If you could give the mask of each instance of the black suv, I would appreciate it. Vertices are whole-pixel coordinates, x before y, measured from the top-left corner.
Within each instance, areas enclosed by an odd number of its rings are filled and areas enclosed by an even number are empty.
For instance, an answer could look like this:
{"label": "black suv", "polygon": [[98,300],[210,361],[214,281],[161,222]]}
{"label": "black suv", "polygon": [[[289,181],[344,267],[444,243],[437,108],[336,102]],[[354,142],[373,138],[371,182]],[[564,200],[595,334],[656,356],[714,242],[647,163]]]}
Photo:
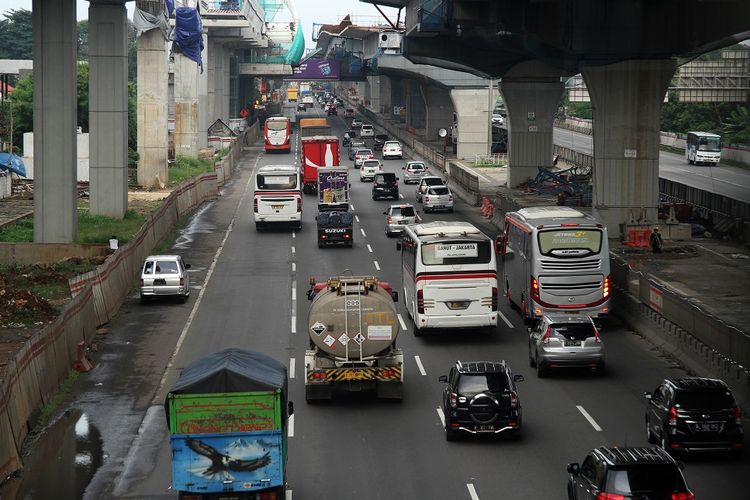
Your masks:
{"label": "black suv", "polygon": [[659,442],[662,447],[669,452],[726,451],[736,456],[741,454],[743,447],[743,433],[740,408],[726,384],[720,380],[707,378],[685,377],[664,380],[653,393],[644,393],[647,403],[645,418],[648,442]]}
{"label": "black suv", "polygon": [[393,173],[389,173],[377,173],[374,178],[372,189],[372,199],[376,200],[380,198],[392,198],[397,200],[399,198],[398,177]]}
{"label": "black suv", "polygon": [[459,432],[494,435],[505,434],[515,438],[520,437],[522,418],[522,410],[515,383],[523,380],[523,376],[519,374],[513,375],[509,366],[503,361],[477,361],[467,362],[457,361],[448,376],[440,376],[439,381],[448,383],[443,392],[442,405],[445,421],[445,434],[448,441],[455,440]]}
{"label": "black suv", "polygon": [[680,467],[670,455],[660,448],[636,447],[600,447],[591,451],[580,465],[576,463],[568,464],[567,469],[570,475],[568,482],[568,500],[619,499],[680,500],[694,500],[694,495],[688,488]]}

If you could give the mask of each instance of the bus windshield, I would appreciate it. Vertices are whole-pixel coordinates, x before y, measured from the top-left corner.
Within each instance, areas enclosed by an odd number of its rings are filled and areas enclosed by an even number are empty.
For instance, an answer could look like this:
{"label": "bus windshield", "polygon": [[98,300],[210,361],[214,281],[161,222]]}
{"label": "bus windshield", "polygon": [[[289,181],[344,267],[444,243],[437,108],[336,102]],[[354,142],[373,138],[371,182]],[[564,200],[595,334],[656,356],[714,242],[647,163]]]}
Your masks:
{"label": "bus windshield", "polygon": [[540,231],[538,235],[539,247],[541,254],[556,257],[577,257],[586,255],[597,254],[601,251],[602,241],[602,233],[600,230],[575,228],[571,227],[544,231]]}
{"label": "bus windshield", "polygon": [[699,140],[699,145],[698,149],[701,151],[712,152],[720,152],[721,150],[720,143],[721,141],[719,137],[701,137]]}
{"label": "bus windshield", "polygon": [[275,120],[270,120],[266,121],[267,130],[286,130],[288,123],[287,121]]}
{"label": "bus windshield", "polygon": [[454,240],[448,241],[422,244],[421,249],[422,261],[424,265],[446,265],[469,264],[486,264],[490,262],[492,254],[490,241],[465,241]]}
{"label": "bus windshield", "polygon": [[295,174],[271,174],[267,175],[259,174],[257,177],[257,188],[263,190],[281,190],[296,189],[298,176]]}

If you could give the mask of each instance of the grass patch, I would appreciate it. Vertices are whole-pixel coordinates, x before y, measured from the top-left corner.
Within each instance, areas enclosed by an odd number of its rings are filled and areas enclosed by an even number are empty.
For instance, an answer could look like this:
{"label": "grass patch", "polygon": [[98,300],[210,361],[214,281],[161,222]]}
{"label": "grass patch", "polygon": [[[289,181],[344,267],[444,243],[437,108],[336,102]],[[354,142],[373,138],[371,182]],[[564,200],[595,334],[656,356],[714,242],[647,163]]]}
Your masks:
{"label": "grass patch", "polygon": [[65,399],[80,376],[80,373],[74,370],[69,370],[68,373],[58,389],[58,390],[47,404],[42,407],[36,421],[36,425],[43,427],[49,423],[51,417],[59,406]]}
{"label": "grass patch", "polygon": [[176,158],[175,162],[169,167],[168,174],[168,186],[173,187],[187,180],[207,172],[214,171],[214,164],[212,160],[208,160],[185,157],[180,156]]}
{"label": "grass patch", "polygon": [[[145,222],[145,217],[132,210],[128,210],[123,219],[119,219],[91,214],[87,208],[79,206],[78,211],[78,226],[76,243],[89,244],[107,244],[112,235],[116,235],[122,245],[131,240]],[[33,218],[27,218],[0,229],[0,242],[33,242]]]}

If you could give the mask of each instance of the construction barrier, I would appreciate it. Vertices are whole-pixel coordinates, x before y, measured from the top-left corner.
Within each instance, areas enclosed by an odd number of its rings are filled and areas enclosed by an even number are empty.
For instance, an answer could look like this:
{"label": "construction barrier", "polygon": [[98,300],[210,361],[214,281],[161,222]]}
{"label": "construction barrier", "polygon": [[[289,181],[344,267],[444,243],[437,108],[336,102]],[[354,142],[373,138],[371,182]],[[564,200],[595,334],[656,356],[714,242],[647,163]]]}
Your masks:
{"label": "construction barrier", "polygon": [[627,235],[625,240],[624,245],[631,247],[642,248],[648,248],[650,245],[650,237],[652,230],[648,228],[643,229],[631,229],[627,230]]}

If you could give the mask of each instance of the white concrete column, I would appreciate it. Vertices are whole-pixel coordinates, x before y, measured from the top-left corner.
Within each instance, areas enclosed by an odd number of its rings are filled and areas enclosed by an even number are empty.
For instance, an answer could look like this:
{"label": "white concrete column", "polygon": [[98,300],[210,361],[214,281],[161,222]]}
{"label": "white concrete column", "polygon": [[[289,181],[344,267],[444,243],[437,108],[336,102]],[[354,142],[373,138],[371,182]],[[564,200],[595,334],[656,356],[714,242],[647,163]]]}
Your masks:
{"label": "white concrete column", "polygon": [[380,76],[368,76],[367,79],[368,80],[367,91],[368,93],[367,98],[369,101],[369,108],[376,113],[381,113],[380,92]]}
{"label": "white concrete column", "polygon": [[197,140],[199,149],[207,147],[207,131],[210,124],[207,110],[208,106],[208,74],[205,70],[207,64],[208,54],[208,35],[205,27],[202,35],[204,48],[201,54],[204,68],[202,72],[199,68],[198,75],[197,89],[198,101],[198,121]]}
{"label": "white concrete column", "polygon": [[534,76],[510,77],[506,76],[501,81],[500,86],[506,105],[508,121],[508,155],[509,163],[507,187],[515,187],[538,174],[538,167],[552,168],[554,145],[553,141],[554,119],[564,87],[558,76],[551,78]]}
{"label": "white concrete column", "polygon": [[174,135],[175,155],[197,158],[199,149],[198,134],[199,107],[198,86],[200,68],[197,63],[179,52],[175,52],[174,59],[174,88],[175,122]]}
{"label": "white concrete column", "polygon": [[137,76],[138,80],[137,91],[137,137],[139,157],[137,171],[137,183],[144,188],[160,188],[166,185],[168,181],[167,161],[168,157],[168,108],[169,104],[167,44],[160,29],[153,29],[142,34],[137,40]]}
{"label": "white concrete column", "polygon": [[457,117],[458,130],[457,159],[473,160],[476,155],[488,155],[490,148],[489,138],[490,116],[491,111],[488,107],[489,88],[468,89],[462,88],[454,88],[449,91]]}
{"label": "white concrete column", "polygon": [[33,82],[34,99],[33,104],[34,147],[34,243],[70,243],[76,240],[77,232],[77,123],[76,0],[60,0],[53,2],[42,0],[32,0],[34,77]]}
{"label": "white concrete column", "polygon": [[220,72],[217,65],[217,71],[219,75],[220,84],[222,89],[223,95],[220,99],[221,107],[220,115],[228,125],[231,115],[230,109],[231,95],[231,88],[230,79],[231,66],[230,59],[233,55],[233,50],[223,49],[221,58],[222,68]]}
{"label": "white concrete column", "polygon": [[605,66],[585,67],[582,73],[592,101],[593,109],[593,138],[595,163],[593,175],[593,212],[608,228],[610,237],[618,237],[621,233],[620,225],[630,219],[631,215],[642,222],[652,224],[657,221],[660,132],[660,118],[664,97],[676,67],[675,60],[632,60]]}
{"label": "white concrete column", "polygon": [[385,114],[392,114],[391,93],[391,79],[386,76],[380,76],[379,86],[380,92],[380,98],[381,112]]}
{"label": "white concrete column", "polygon": [[89,63],[90,185],[90,210],[92,214],[123,218],[127,210],[128,201],[127,188],[128,117],[127,12],[124,4],[103,4],[91,3],[89,7]]}
{"label": "white concrete column", "polygon": [[217,88],[220,84],[217,74],[217,65],[220,61],[219,54],[222,48],[220,44],[209,38],[207,46],[207,59],[204,63],[207,79],[207,99],[206,110],[208,123],[209,127],[219,117],[219,104],[217,94]]}
{"label": "white concrete column", "polygon": [[435,141],[439,140],[438,131],[441,128],[449,129],[453,123],[453,115],[454,109],[449,90],[445,88],[434,85],[425,85],[424,87],[426,106],[426,138],[430,141]]}

